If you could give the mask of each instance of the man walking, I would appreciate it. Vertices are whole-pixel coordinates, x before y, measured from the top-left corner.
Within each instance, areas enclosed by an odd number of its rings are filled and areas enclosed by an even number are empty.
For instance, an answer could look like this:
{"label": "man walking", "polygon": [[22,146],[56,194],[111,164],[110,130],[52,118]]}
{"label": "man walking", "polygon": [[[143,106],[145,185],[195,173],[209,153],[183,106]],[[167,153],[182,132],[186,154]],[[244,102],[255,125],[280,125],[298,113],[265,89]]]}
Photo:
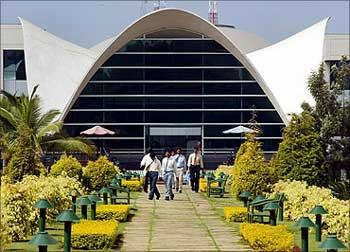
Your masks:
{"label": "man walking", "polygon": [[153,150],[151,148],[147,148],[146,153],[143,157],[140,164],[140,169],[143,170],[144,170],[144,183],[143,188],[145,193],[148,193],[149,177],[149,172],[145,170],[146,166],[146,162],[150,160],[150,153],[154,154]]}
{"label": "man walking", "polygon": [[151,150],[149,154],[148,154],[143,158],[141,162],[141,166],[144,166],[144,173],[148,175],[150,185],[149,200],[153,200],[155,194],[158,201],[160,197],[160,194],[156,185],[161,168],[161,164],[157,157],[156,157],[154,152]]}
{"label": "man walking", "polygon": [[183,185],[183,180],[184,174],[186,171],[186,159],[184,155],[182,154],[182,150],[179,146],[176,150],[176,153],[174,157],[176,164],[176,191],[180,193],[182,193]]}
{"label": "man walking", "polygon": [[165,157],[162,160],[162,172],[165,186],[166,190],[165,195],[165,200],[169,200],[169,198],[173,200],[174,199],[174,195],[172,190],[172,186],[174,182],[174,175],[176,171],[176,166],[175,161],[172,157],[171,159],[171,154],[169,150],[168,149],[165,153]]}
{"label": "man walking", "polygon": [[200,170],[204,168],[203,165],[203,160],[202,156],[199,152],[199,148],[198,147],[194,147],[194,152],[189,156],[188,161],[188,166],[190,171],[191,187],[192,191],[198,192],[199,188],[199,184]]}

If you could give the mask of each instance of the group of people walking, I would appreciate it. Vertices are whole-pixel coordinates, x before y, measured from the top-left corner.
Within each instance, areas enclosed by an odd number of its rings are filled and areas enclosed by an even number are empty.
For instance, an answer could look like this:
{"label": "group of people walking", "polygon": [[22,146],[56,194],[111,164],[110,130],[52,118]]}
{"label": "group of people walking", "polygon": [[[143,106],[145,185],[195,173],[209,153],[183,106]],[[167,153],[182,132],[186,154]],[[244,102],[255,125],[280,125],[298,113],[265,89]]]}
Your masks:
{"label": "group of people walking", "polygon": [[189,155],[187,162],[185,157],[182,152],[182,148],[178,148],[174,151],[168,150],[165,151],[164,156],[161,161],[157,157],[152,149],[149,149],[146,155],[142,159],[140,166],[144,170],[145,182],[144,191],[148,193],[148,187],[150,187],[148,198],[153,201],[155,195],[158,201],[160,198],[160,193],[157,187],[158,178],[160,177],[164,180],[165,188],[165,200],[174,200],[174,194],[173,189],[175,188],[177,193],[182,193],[183,189],[184,176],[189,170],[191,187],[192,191],[198,192],[199,188],[199,183],[200,173],[203,168],[203,159],[198,147],[194,147],[193,153]]}

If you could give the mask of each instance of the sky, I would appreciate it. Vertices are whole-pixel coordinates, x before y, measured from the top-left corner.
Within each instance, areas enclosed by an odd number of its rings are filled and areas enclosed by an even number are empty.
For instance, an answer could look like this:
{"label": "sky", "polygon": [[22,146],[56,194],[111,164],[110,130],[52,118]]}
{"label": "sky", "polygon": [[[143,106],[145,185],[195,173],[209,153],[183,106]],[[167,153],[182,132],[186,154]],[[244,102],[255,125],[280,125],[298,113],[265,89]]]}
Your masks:
{"label": "sky", "polygon": [[[18,15],[56,35],[84,47],[90,47],[120,32],[131,23],[140,17],[143,13],[152,10],[155,1],[35,1],[1,1],[1,24],[18,23]],[[350,33],[349,23],[350,1],[218,1],[219,23],[233,25],[239,29],[256,33],[272,43],[277,42],[294,34],[329,16],[331,17],[326,33]],[[207,19],[208,13],[208,1],[200,1],[165,1],[166,7],[180,8],[191,11]]]}

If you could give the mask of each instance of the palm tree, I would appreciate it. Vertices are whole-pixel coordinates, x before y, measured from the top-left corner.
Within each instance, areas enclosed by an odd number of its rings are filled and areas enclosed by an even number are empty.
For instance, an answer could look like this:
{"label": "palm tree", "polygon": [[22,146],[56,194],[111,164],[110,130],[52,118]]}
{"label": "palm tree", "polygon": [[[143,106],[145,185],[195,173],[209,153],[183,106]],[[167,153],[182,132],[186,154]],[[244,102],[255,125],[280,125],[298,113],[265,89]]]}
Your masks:
{"label": "palm tree", "polygon": [[2,139],[5,139],[2,144],[4,149],[8,149],[10,154],[16,144],[22,126],[28,129],[30,133],[29,137],[33,147],[34,146],[42,155],[45,151],[59,150],[64,151],[75,151],[90,154],[95,150],[88,140],[78,137],[66,137],[61,134],[63,122],[56,119],[60,113],[58,110],[50,110],[44,113],[41,112],[41,102],[40,98],[36,93],[38,86],[35,86],[30,96],[25,95],[17,96],[1,91],[2,96],[0,100],[0,135]]}

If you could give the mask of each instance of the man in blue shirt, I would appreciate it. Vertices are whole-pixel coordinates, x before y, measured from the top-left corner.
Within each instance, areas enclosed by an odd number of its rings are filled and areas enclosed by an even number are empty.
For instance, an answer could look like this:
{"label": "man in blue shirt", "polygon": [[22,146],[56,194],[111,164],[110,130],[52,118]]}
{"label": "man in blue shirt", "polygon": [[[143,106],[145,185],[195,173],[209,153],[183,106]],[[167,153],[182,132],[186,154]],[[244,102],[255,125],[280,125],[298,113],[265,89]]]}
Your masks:
{"label": "man in blue shirt", "polygon": [[169,198],[174,199],[174,194],[172,190],[172,186],[174,181],[174,175],[176,171],[176,166],[175,161],[171,156],[171,154],[169,150],[168,149],[165,153],[165,157],[162,160],[162,166],[161,168],[165,186],[166,190],[165,195],[165,200],[169,200]]}

